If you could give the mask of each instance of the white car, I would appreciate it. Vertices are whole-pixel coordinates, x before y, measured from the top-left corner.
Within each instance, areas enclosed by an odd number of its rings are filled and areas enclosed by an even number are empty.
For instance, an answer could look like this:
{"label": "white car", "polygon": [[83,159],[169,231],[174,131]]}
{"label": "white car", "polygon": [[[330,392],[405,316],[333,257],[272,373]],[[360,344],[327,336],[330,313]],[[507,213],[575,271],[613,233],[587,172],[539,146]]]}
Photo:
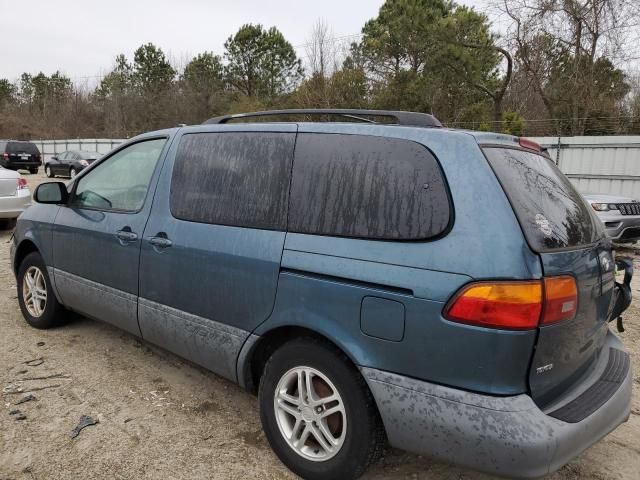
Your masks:
{"label": "white car", "polygon": [[26,180],[17,172],[0,167],[0,222],[11,228],[12,228],[16,218],[28,207],[31,205],[31,194],[27,186]]}

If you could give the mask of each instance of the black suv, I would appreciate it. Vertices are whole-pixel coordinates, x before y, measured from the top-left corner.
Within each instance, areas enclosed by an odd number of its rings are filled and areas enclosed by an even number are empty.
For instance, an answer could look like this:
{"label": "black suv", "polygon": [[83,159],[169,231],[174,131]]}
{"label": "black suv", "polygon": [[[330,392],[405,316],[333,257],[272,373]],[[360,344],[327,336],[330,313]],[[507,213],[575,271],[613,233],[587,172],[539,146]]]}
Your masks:
{"label": "black suv", "polygon": [[11,170],[25,169],[33,174],[37,173],[42,163],[42,156],[38,148],[34,143],[27,141],[5,140],[0,140],[0,166]]}

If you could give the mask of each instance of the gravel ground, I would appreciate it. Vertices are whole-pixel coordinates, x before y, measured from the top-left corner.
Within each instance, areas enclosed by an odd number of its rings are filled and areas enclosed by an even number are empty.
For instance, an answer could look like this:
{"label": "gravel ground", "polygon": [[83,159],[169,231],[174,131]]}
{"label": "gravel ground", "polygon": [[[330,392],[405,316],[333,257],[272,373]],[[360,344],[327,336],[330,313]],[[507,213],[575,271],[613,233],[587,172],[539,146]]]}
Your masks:
{"label": "gravel ground", "polygon": [[[0,381],[2,408],[0,415],[0,480],[33,479],[203,479],[252,478],[267,479],[294,478],[270,450],[260,425],[257,400],[233,384],[105,324],[78,317],[62,328],[41,332],[28,327],[21,317],[16,297],[15,280],[9,266],[9,231],[0,231]],[[640,470],[640,304],[636,299],[626,315],[627,331],[620,335],[632,356],[635,373],[633,411],[630,420],[549,479],[638,479]],[[371,479],[487,479],[492,477],[389,449],[383,458],[365,477]],[[69,436],[83,414],[100,421],[97,425],[85,428],[75,440]],[[38,175],[24,175],[32,188],[45,179]],[[31,392],[35,400],[15,406],[26,392]],[[640,273],[634,282],[634,294],[640,297]],[[8,413],[17,409],[27,418],[22,420]],[[640,266],[638,255],[635,268]]]}

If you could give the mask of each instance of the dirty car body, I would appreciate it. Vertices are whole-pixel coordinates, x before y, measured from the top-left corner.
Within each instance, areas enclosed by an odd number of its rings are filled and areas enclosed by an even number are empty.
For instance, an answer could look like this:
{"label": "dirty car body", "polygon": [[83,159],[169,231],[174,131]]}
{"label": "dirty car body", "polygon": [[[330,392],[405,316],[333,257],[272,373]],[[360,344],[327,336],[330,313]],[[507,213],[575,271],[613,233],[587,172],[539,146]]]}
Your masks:
{"label": "dirty car body", "polygon": [[626,242],[634,242],[640,240],[640,202],[631,198],[617,195],[595,194],[585,194],[585,198],[596,212],[598,216],[603,223],[607,234],[614,241],[623,243]]}
{"label": "dirty car body", "polygon": [[[353,441],[368,422],[381,422],[390,445],[492,473],[521,478],[538,477],[558,469],[629,417],[632,380],[629,358],[607,323],[629,305],[617,300],[629,284],[616,284],[611,246],[593,212],[554,165],[530,144],[509,136],[430,127],[347,123],[213,123],[149,133],[131,140],[83,171],[56,201],[45,196],[20,218],[12,247],[12,260],[19,286],[29,258],[39,254],[57,304],[112,324],[167,349],[259,393],[263,424],[274,450],[289,467],[306,478],[356,478],[366,465],[350,468],[368,440]],[[332,390],[341,409],[331,423],[309,408],[313,395],[302,400],[302,390]],[[286,350],[307,338],[296,354],[302,359],[307,351],[325,351],[331,362],[309,356],[307,364],[287,363]],[[288,388],[287,379],[294,373],[322,384]],[[305,425],[304,444],[286,442],[299,423]],[[306,448],[318,425],[328,440],[325,451],[322,439]],[[343,361],[348,375],[331,369]],[[374,399],[371,403],[354,404],[355,398]],[[362,411],[372,415],[354,425]],[[131,170],[132,162],[141,162],[138,174]],[[38,318],[24,317],[37,327]]]}

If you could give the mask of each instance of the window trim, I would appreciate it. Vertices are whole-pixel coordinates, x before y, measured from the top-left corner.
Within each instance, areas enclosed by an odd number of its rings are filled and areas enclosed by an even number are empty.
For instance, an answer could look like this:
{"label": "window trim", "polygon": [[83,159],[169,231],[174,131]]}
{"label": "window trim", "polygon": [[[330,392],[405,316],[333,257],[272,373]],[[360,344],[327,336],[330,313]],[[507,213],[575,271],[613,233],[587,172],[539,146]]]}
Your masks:
{"label": "window trim", "polygon": [[[402,137],[382,135],[377,135],[358,133],[331,131],[329,132],[321,131],[298,131],[296,138],[296,145],[292,167],[287,222],[287,233],[323,237],[370,241],[392,243],[428,243],[433,241],[437,241],[447,236],[453,228],[455,223],[455,209],[448,178],[445,173],[440,160],[433,150],[423,143],[419,141]],[[434,159],[443,180],[443,186],[447,197],[449,212],[449,218],[448,223],[441,233],[423,238],[402,239],[366,237],[323,233],[312,233],[295,231],[289,228],[289,223],[291,208],[291,194],[293,186],[293,174],[295,167],[298,141],[301,135],[336,135],[379,138],[388,138],[413,143],[425,149]]]}
{"label": "window trim", "polygon": [[[171,218],[178,221],[198,224],[265,231],[288,233],[291,193],[291,189],[296,148],[299,132],[295,131],[259,130],[213,130],[215,131],[189,132],[185,132],[179,137],[175,151],[173,156],[169,181],[168,198],[168,208]],[[287,183],[287,190],[286,213],[284,223],[284,229],[250,226],[237,225],[229,223],[215,223],[183,218],[175,215],[172,208],[171,195],[173,184],[175,168],[181,141],[184,137],[192,135],[208,134],[223,135],[228,133],[235,134],[250,134],[254,135],[267,134],[293,135],[293,148],[291,162],[289,172],[289,180]]]}
{"label": "window trim", "polygon": [[145,207],[149,193],[151,188],[148,188],[140,208],[136,210],[127,210],[112,208],[104,208],[81,206],[76,205],[73,203],[76,198],[76,191],[80,180],[101,164],[123,150],[132,146],[149,141],[165,139],[165,143],[161,151],[150,180],[149,187],[150,187],[159,164],[162,158],[166,153],[167,145],[168,147],[170,135],[160,135],[147,137],[121,145],[117,148],[107,155],[92,163],[90,166],[83,170],[83,174],[78,176],[74,180],[67,207],[82,210],[97,211],[110,213],[114,213],[134,215],[140,213]]}

